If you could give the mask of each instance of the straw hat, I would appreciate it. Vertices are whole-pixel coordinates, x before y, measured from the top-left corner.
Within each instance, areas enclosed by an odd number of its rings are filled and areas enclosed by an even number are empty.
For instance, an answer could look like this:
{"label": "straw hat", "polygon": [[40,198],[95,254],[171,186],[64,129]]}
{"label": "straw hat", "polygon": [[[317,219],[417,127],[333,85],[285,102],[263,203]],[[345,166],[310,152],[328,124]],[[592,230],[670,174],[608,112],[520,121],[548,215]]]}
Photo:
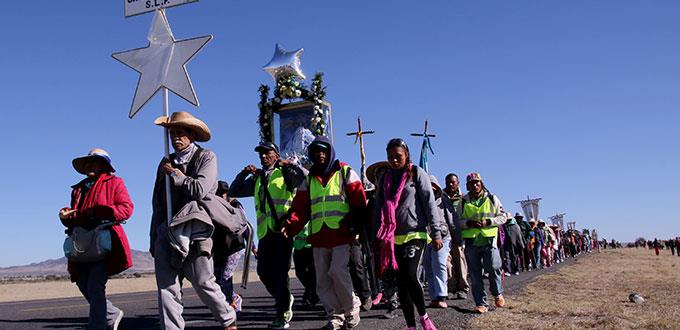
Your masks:
{"label": "straw hat", "polygon": [[204,142],[210,140],[211,136],[210,130],[206,124],[188,112],[182,112],[174,112],[170,117],[166,116],[161,116],[155,119],[154,124],[165,127],[179,126],[190,130],[195,133],[194,139],[199,142]]}
{"label": "straw hat", "polygon": [[93,148],[88,154],[84,156],[78,157],[72,160],[72,164],[74,168],[78,173],[82,174],[87,175],[85,167],[86,164],[89,160],[94,159],[100,160],[100,163],[104,165],[107,171],[111,173],[116,171],[111,164],[111,159],[109,155],[105,150],[98,148]]}
{"label": "straw hat", "polygon": [[366,176],[369,181],[374,184],[376,184],[377,177],[379,173],[380,172],[385,170],[389,168],[388,162],[386,161],[382,161],[373,164],[368,167],[366,171]]}

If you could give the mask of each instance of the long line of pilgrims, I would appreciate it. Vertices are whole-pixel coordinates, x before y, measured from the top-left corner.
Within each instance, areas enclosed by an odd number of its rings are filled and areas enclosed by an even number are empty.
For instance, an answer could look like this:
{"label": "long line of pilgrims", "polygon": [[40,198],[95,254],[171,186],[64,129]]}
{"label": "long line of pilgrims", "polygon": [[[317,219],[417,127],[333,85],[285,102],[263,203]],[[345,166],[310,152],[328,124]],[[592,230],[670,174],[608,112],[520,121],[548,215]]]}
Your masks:
{"label": "long line of pilgrims", "polygon": [[[156,118],[154,124],[168,128],[174,153],[159,162],[153,194],[153,208],[150,232],[150,251],[153,256],[158,290],[159,322],[162,329],[184,329],[181,281],[187,279],[224,329],[235,330],[243,298],[234,291],[233,275],[247,248],[253,251],[257,259],[257,275],[275,301],[276,312],[269,328],[286,330],[293,319],[295,297],[291,294],[289,273],[292,260],[297,278],[305,288],[297,309],[311,309],[320,304],[328,321],[324,329],[355,328],[360,322],[361,312],[382,304],[386,305],[385,319],[395,318],[400,308],[408,329],[437,329],[426,308],[447,308],[448,299],[466,299],[472,293],[473,313],[487,313],[491,305],[501,309],[506,303],[503,294],[503,277],[551,266],[577,254],[599,249],[598,242],[587,234],[548,225],[541,221],[507,213],[499,197],[490,192],[479,173],[465,175],[466,194],[460,189],[458,176],[452,173],[446,176],[442,187],[436,178],[412,163],[408,144],[398,137],[387,142],[385,161],[371,165],[366,172],[370,187],[366,189],[358,174],[346,163],[339,160],[329,139],[319,135],[308,147],[309,169],[280,157],[278,146],[270,142],[262,142],[254,148],[261,166],[246,165],[230,183],[217,180],[217,154],[196,144],[210,140],[211,134],[206,124],[186,111]],[[105,298],[106,278],[131,266],[130,250],[121,224],[132,215],[133,206],[122,180],[114,175],[110,157],[104,150],[94,149],[88,155],[74,159],[74,168],[87,177],[73,187],[71,206],[63,208],[59,215],[68,232],[79,226],[94,228],[106,220],[111,221],[112,250],[103,261],[83,263],[69,262],[70,275],[90,304],[89,328],[117,328],[124,313]],[[256,226],[249,225],[244,209],[236,198],[254,197]],[[254,235],[258,240],[257,247],[245,244]],[[494,300],[490,303],[485,288],[485,278]],[[429,304],[425,301],[424,286],[428,290]]]}

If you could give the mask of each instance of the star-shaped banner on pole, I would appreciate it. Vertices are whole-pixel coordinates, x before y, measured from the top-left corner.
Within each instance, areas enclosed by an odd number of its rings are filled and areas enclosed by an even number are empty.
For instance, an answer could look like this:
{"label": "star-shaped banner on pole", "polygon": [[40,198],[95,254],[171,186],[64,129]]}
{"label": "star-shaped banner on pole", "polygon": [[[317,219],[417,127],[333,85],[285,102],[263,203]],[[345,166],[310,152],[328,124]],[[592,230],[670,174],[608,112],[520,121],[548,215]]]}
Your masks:
{"label": "star-shaped banner on pole", "polygon": [[129,115],[132,119],[140,109],[162,88],[166,88],[195,106],[200,105],[185,66],[202,47],[212,39],[211,35],[176,41],[173,35],[163,10],[157,10],[148,35],[149,45],[145,47],[112,54],[112,57],[140,73],[139,79]]}
{"label": "star-shaped banner on pole", "polygon": [[301,57],[304,50],[302,47],[294,51],[287,51],[277,43],[276,46],[273,58],[262,69],[271,75],[276,83],[280,77],[286,74],[291,74],[299,77],[302,79],[306,79],[300,68],[301,62]]}

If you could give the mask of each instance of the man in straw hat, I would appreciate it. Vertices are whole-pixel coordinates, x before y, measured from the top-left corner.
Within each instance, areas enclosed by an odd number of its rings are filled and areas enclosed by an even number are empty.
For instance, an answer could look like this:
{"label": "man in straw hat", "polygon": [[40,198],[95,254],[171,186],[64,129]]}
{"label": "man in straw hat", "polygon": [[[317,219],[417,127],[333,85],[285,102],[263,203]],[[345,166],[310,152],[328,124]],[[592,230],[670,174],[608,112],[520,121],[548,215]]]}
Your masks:
{"label": "man in straw hat", "polygon": [[465,241],[465,255],[470,272],[473,297],[476,306],[473,310],[478,313],[486,313],[489,309],[483,279],[483,270],[489,273],[490,291],[495,297],[495,307],[505,307],[505,302],[501,280],[501,258],[497,246],[498,226],[504,224],[511,215],[504,212],[503,206],[497,196],[491,194],[485,186],[479,173],[469,173],[466,178],[466,185],[469,193],[464,197],[458,210],[460,217],[461,236]]}
{"label": "man in straw hat", "polygon": [[271,142],[262,142],[254,149],[259,155],[262,168],[258,168],[254,165],[248,165],[236,176],[229,190],[229,195],[233,197],[254,197],[257,220],[258,252],[257,274],[267,290],[275,298],[276,315],[269,327],[276,329],[288,328],[293,315],[292,309],[293,297],[290,292],[289,272],[291,265],[291,255],[296,245],[296,273],[305,288],[302,303],[312,305],[318,302],[315,287],[314,267],[310,248],[305,249],[306,241],[306,230],[292,240],[281,235],[280,229],[299,186],[305,179],[308,172],[302,167],[280,158],[278,146]]}
{"label": "man in straw hat", "polygon": [[[153,123],[169,129],[170,141],[175,152],[161,161],[157,173],[152,200],[153,210],[150,234],[151,240],[150,251],[154,257],[155,271],[159,296],[159,313],[161,329],[183,329],[185,325],[182,315],[182,279],[186,277],[192,284],[202,302],[208,306],[216,320],[226,329],[236,329],[236,313],[228,303],[218,284],[214,275],[213,263],[210,258],[212,245],[211,235],[213,229],[210,217],[196,212],[188,214],[197,217],[208,218],[207,223],[201,223],[208,233],[199,240],[192,240],[194,232],[182,233],[189,238],[183,254],[178,252],[177,240],[172,240],[175,221],[181,213],[187,218],[186,209],[197,202],[204,206],[213,201],[217,204],[220,199],[215,194],[218,186],[217,175],[217,159],[214,153],[195,144],[195,141],[204,142],[210,140],[211,134],[207,125],[187,112],[175,112],[170,117],[164,116],[158,117]],[[166,174],[171,179],[171,200],[173,219],[167,219],[165,186]]]}

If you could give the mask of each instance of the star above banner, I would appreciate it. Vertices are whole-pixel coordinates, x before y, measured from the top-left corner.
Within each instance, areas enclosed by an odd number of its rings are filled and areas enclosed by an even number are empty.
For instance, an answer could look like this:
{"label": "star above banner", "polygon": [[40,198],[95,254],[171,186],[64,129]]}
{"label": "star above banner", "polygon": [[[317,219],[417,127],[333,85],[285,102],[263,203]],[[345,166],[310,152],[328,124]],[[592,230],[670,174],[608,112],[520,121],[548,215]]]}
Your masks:
{"label": "star above banner", "polygon": [[197,53],[212,39],[211,35],[182,40],[175,40],[163,10],[157,10],[148,35],[149,45],[145,47],[112,54],[112,57],[138,72],[140,75],[130,111],[129,117],[133,118],[140,109],[162,88],[166,88],[195,106],[199,105],[197,97],[185,66],[193,57]]}
{"label": "star above banner", "polygon": [[287,51],[277,43],[276,45],[275,52],[271,60],[262,69],[271,75],[276,83],[280,77],[289,74],[300,77],[302,79],[306,79],[300,68],[301,62],[301,57],[304,50],[300,48],[294,51]]}

